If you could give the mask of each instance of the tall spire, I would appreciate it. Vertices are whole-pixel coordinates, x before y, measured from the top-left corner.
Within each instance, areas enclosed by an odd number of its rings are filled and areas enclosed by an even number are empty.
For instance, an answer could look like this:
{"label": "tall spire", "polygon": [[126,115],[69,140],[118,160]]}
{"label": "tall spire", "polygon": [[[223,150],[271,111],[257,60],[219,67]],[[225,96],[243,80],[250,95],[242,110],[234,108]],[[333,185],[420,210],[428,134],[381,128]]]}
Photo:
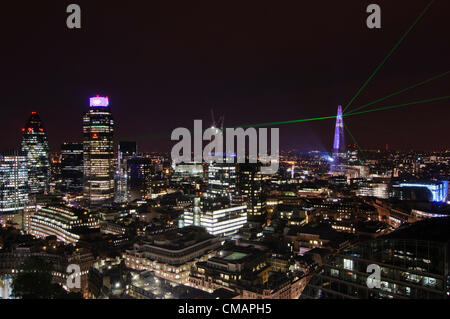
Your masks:
{"label": "tall spire", "polygon": [[343,154],[345,151],[344,131],[344,127],[342,115],[342,107],[340,104],[338,107],[336,121],[334,138],[333,151],[333,156],[337,156],[337,154]]}
{"label": "tall spire", "polygon": [[333,148],[332,163],[330,169],[331,173],[341,173],[343,168],[342,165],[342,161],[345,157],[345,151],[344,130],[344,126],[342,112],[342,107],[340,104],[338,107],[336,119]]}

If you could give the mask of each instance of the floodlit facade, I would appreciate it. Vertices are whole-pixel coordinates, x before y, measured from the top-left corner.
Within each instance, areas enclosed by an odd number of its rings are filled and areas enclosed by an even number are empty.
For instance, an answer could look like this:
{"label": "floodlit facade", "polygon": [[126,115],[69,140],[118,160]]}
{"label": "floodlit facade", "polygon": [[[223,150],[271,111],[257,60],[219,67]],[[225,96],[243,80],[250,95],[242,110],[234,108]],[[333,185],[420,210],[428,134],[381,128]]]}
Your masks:
{"label": "floodlit facade", "polygon": [[446,202],[448,194],[448,181],[419,181],[417,182],[409,182],[399,183],[398,185],[394,185],[394,193],[397,189],[399,191],[395,192],[400,194],[398,197],[401,199],[409,199],[407,195],[406,196],[402,193],[401,189],[422,189],[430,194],[429,200],[435,202]]}
{"label": "floodlit facade", "polygon": [[83,147],[84,181],[83,194],[87,204],[90,207],[98,207],[112,202],[114,195],[114,144],[113,140],[114,124],[109,105],[109,101],[108,97],[97,97],[90,98],[90,106],[89,111],[83,116],[83,126],[84,142]]}
{"label": "floodlit facade", "polygon": [[200,215],[200,226],[204,227],[207,231],[209,233],[216,236],[228,236],[237,233],[239,229],[243,227],[247,222],[247,211],[246,213],[247,205],[237,206],[221,209],[211,210],[204,212]]}
{"label": "floodlit facade", "polygon": [[49,236],[56,236],[57,240],[66,243],[75,244],[81,239],[80,232],[77,230],[84,228],[98,228],[100,227],[98,218],[83,210],[61,206],[50,206],[41,208],[31,217],[30,226],[30,234],[42,238]]}

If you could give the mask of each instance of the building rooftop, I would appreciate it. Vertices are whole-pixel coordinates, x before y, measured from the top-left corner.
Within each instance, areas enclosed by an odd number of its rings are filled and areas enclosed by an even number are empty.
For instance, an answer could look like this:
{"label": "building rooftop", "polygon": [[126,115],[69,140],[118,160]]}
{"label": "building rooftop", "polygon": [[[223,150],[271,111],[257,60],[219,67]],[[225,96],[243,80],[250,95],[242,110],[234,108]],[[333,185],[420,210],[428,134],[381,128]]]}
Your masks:
{"label": "building rooftop", "polygon": [[248,256],[248,254],[240,252],[231,252],[230,254],[222,258],[229,261],[231,260],[232,261],[239,260],[247,256]]}
{"label": "building rooftop", "polygon": [[430,218],[410,224],[405,224],[395,231],[391,233],[379,238],[383,239],[401,239],[422,240],[426,240],[445,243],[449,242],[450,236],[450,217],[443,218]]}
{"label": "building rooftop", "polygon": [[220,250],[216,256],[209,259],[209,261],[225,264],[240,264],[245,263],[258,257],[265,254],[265,252],[251,246],[233,246]]}
{"label": "building rooftop", "polygon": [[207,233],[205,229],[201,227],[193,226],[190,226],[179,229],[175,229],[167,231],[161,234],[155,235],[152,239],[152,244],[155,246],[166,249],[177,250],[194,245],[203,241],[214,238],[214,236]]}

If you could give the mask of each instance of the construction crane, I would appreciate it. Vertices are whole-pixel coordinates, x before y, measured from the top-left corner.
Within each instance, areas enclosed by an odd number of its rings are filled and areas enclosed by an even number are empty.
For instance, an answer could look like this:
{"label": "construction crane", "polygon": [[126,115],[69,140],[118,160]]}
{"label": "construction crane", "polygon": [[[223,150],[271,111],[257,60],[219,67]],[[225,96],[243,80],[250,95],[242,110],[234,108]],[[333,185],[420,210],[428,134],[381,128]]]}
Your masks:
{"label": "construction crane", "polygon": [[221,132],[223,132],[224,122],[224,116],[222,116],[216,121],[213,108],[212,110],[211,108],[211,114],[212,122],[211,127],[214,128],[218,129]]}

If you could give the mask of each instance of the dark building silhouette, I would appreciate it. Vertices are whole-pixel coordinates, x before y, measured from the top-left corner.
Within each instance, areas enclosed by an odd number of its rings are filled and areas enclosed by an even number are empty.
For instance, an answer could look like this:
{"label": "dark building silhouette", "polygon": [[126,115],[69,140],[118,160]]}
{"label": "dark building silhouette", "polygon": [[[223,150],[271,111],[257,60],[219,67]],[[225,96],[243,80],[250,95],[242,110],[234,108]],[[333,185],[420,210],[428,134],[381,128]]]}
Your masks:
{"label": "dark building silhouette", "polygon": [[68,193],[73,194],[82,194],[83,190],[83,143],[65,143],[61,145],[61,168],[62,190]]}
{"label": "dark building silhouette", "polygon": [[[377,239],[357,244],[328,259],[319,274],[312,278],[302,295],[301,298],[328,299],[441,299],[448,298],[449,290],[449,240],[450,218],[431,218],[411,224],[408,224],[393,232]],[[377,282],[373,277],[369,277],[374,271],[368,271],[369,264],[380,267],[380,278]]]}

